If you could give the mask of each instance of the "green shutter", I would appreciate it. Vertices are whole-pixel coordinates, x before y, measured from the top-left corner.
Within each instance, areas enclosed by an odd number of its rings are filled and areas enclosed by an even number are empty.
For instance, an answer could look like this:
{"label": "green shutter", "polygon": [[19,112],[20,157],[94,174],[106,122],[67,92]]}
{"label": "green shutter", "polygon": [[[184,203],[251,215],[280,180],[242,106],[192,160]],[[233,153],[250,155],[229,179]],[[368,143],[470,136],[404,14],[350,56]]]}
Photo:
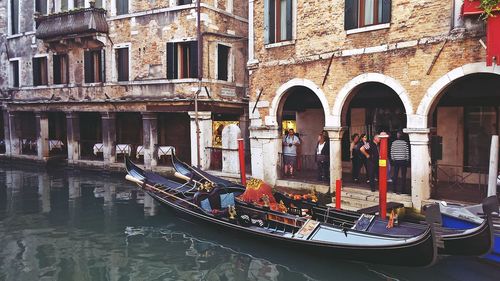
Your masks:
{"label": "green shutter", "polygon": [[382,1],[382,17],[380,23],[390,23],[391,19],[391,9],[392,5],[391,0],[379,0]]}
{"label": "green shutter", "polygon": [[292,0],[286,0],[286,40],[291,40],[292,38],[293,19],[291,18],[293,17],[292,10],[293,12],[292,5]]}
{"label": "green shutter", "polygon": [[344,26],[345,30],[347,30],[354,29],[358,27],[358,1],[360,0],[346,0],[345,3],[345,15]]}

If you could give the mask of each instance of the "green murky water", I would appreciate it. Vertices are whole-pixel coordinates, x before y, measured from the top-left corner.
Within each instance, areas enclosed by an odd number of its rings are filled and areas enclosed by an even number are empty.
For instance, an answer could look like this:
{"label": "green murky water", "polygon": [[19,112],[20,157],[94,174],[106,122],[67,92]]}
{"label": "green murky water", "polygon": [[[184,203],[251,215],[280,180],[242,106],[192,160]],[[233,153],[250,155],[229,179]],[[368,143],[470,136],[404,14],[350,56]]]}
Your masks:
{"label": "green murky water", "polygon": [[296,253],[283,252],[271,245],[228,234],[222,230],[193,224],[178,218],[168,210],[160,206],[144,208],[145,195],[124,180],[122,176],[64,170],[42,171],[32,168],[15,168],[2,165],[0,169],[0,280],[259,280],[496,280],[500,274],[500,265],[486,262],[479,258],[461,258],[453,257],[441,258],[437,264],[429,268],[406,268],[365,264],[334,260],[319,260]]}

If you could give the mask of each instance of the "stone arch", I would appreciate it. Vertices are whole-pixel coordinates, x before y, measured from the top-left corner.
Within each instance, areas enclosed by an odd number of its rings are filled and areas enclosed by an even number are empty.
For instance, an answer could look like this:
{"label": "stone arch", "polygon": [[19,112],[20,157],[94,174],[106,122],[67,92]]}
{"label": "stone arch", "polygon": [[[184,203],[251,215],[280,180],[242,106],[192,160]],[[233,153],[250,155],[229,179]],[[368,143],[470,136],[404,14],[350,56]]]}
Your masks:
{"label": "stone arch", "polygon": [[428,118],[429,114],[443,92],[448,86],[456,80],[469,74],[482,73],[487,73],[500,75],[500,67],[492,66],[488,67],[485,62],[480,62],[476,63],[470,63],[454,69],[435,81],[428,89],[425,95],[422,99],[416,111],[414,125],[415,128],[428,128]]}
{"label": "stone arch", "polygon": [[332,111],[332,115],[331,126],[336,127],[342,127],[342,113],[346,102],[349,98],[355,88],[362,84],[369,82],[377,82],[385,85],[392,89],[399,97],[402,102],[406,112],[407,116],[407,124],[409,124],[409,116],[413,114],[413,106],[407,92],[399,82],[393,78],[379,73],[365,73],[355,77],[346,84],[339,92],[336,98]]}
{"label": "stone arch", "polygon": [[[315,83],[309,80],[301,78],[295,78],[283,84],[277,89],[275,96],[272,101],[269,113],[270,120],[266,120],[266,125],[276,125],[278,121],[277,116],[280,106],[280,104],[289,89],[296,86],[300,86],[305,87],[311,90],[317,97],[320,101],[322,105],[324,111],[325,121],[325,126],[328,126],[328,122],[330,114],[329,108],[329,104],[325,94]],[[269,121],[274,124],[268,124]]]}

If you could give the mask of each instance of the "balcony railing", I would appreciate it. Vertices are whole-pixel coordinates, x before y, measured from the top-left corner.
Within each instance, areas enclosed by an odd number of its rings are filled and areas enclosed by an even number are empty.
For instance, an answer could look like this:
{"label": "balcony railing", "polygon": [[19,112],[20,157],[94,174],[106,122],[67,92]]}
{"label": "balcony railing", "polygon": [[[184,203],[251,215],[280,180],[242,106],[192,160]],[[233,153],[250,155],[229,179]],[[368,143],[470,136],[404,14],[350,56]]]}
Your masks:
{"label": "balcony railing", "polygon": [[106,20],[106,10],[99,8],[94,8],[79,9],[45,16],[38,16],[36,19],[37,27],[36,34],[36,38],[46,40],[82,37],[96,33],[108,33],[108,26]]}

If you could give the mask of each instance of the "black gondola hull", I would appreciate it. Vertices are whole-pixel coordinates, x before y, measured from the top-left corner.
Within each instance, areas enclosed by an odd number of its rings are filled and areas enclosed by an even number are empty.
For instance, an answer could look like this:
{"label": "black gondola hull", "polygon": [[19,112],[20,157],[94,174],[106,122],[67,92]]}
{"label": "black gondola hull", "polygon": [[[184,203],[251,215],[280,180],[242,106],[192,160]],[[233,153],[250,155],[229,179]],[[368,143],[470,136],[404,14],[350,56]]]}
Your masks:
{"label": "black gondola hull", "polygon": [[[484,255],[490,252],[493,246],[494,236],[491,220],[482,224],[481,227],[476,228],[472,231],[461,233],[448,234],[446,233],[440,234],[440,238],[443,242],[442,247],[438,247],[438,253],[444,255],[478,256]],[[218,178],[205,172],[185,164],[174,156],[172,159],[174,168],[179,172],[198,179],[206,176],[210,177],[210,180],[219,180],[225,183],[228,181]],[[297,206],[301,202],[294,202]],[[348,214],[353,212],[344,211]],[[236,184],[234,185],[241,186]]]}
{"label": "black gondola hull", "polygon": [[224,231],[228,230],[235,234],[259,240],[264,242],[271,247],[285,248],[301,254],[306,252],[310,257],[338,259],[358,261],[379,264],[386,264],[404,266],[427,266],[434,263],[437,255],[434,245],[434,239],[430,227],[422,239],[414,244],[408,244],[398,247],[358,248],[360,247],[343,247],[331,245],[324,243],[310,243],[309,241],[293,240],[286,238],[252,231],[243,227],[233,224],[224,222],[194,211],[183,208],[170,201],[158,196],[154,193],[148,192],[151,196],[164,206],[174,211],[178,217],[197,223],[201,223]]}
{"label": "black gondola hull", "polygon": [[438,248],[438,253],[445,255],[477,256],[481,256],[487,254],[492,250],[494,238],[493,231],[493,227],[491,219],[487,218],[481,225],[470,232],[466,232],[462,234],[454,235],[443,235],[442,239],[444,244],[444,248]]}

